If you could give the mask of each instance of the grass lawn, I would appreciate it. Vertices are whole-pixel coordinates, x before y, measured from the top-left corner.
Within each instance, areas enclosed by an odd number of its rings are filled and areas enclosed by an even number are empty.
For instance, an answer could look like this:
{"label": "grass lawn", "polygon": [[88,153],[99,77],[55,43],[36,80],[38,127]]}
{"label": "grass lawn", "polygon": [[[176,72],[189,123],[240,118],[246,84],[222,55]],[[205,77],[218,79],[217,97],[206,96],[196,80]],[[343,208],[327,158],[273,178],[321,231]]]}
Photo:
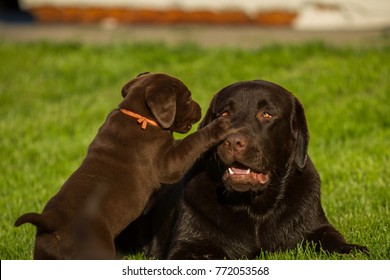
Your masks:
{"label": "grass lawn", "polygon": [[299,247],[295,250],[273,254],[265,253],[258,258],[277,259],[390,259],[390,183],[390,87],[390,47],[387,41],[377,46],[351,47],[332,47],[319,43],[285,46],[277,45],[256,50],[245,50],[221,48],[203,49],[193,45],[184,45],[169,47],[159,44],[119,44],[104,46],[83,45],[76,43],[13,43],[0,40],[0,159],[0,259],[31,259],[36,227],[28,224],[15,229],[12,224],[20,214],[32,211],[41,212],[48,199],[53,196],[70,174],[77,168],[84,157],[88,146],[108,113],[121,101],[120,91],[124,83],[139,73],[147,71],[168,73],[179,78],[191,89],[194,99],[200,103],[204,114],[212,97],[222,87],[240,80],[264,79],[280,84],[294,93],[304,105],[311,135],[309,152],[322,178],[322,203],[329,219],[345,236],[349,242],[365,245],[370,249],[370,255],[330,255]]}

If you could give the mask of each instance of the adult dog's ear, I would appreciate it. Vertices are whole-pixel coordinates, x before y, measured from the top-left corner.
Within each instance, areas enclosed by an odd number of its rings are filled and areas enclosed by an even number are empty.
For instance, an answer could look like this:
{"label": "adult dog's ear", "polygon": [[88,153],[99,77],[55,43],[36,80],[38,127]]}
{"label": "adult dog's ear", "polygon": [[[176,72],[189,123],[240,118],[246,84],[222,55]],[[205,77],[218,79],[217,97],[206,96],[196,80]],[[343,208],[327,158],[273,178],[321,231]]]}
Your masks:
{"label": "adult dog's ear", "polygon": [[162,128],[166,129],[172,126],[175,118],[176,112],[176,96],[175,92],[167,87],[163,88],[159,87],[157,88],[154,86],[149,86],[146,90],[145,97],[147,106],[152,113],[155,118],[157,122]]}
{"label": "adult dog's ear", "polygon": [[210,103],[209,108],[206,113],[201,122],[199,123],[198,128],[199,129],[203,128],[213,121],[214,117],[215,117],[214,108],[215,108],[216,96],[214,96]]}
{"label": "adult dog's ear", "polygon": [[309,133],[305,115],[304,110],[302,105],[297,98],[293,98],[295,99],[295,109],[292,118],[292,129],[295,141],[294,149],[294,153],[295,157],[294,160],[297,167],[301,172],[305,167],[307,159],[307,154],[309,139]]}

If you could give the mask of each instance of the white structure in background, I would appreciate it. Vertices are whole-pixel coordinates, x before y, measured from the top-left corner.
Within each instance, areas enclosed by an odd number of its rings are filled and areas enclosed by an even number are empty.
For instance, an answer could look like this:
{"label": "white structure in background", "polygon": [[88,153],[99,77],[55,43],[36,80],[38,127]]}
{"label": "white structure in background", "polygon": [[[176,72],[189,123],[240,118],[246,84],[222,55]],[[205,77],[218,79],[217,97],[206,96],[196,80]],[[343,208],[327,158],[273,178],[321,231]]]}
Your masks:
{"label": "white structure in background", "polygon": [[208,10],[212,11],[231,10],[239,10],[244,12],[250,16],[258,11],[279,10],[295,11],[299,14],[294,23],[294,28],[305,30],[328,30],[371,29],[386,28],[390,27],[390,0],[300,0],[207,0],[19,0],[22,7],[26,9],[42,6],[65,6],[88,7],[111,7],[136,8],[143,8],[159,10],[171,9],[194,10]]}
{"label": "white structure in background", "polygon": [[[367,29],[390,28],[390,0],[373,0],[369,1],[361,0],[341,0],[337,1],[327,0],[320,0],[315,5],[313,1],[312,3],[303,5],[299,10],[299,14],[293,26],[298,29],[309,30],[338,30],[342,29],[347,30],[362,30]],[[327,4],[327,6],[321,6],[321,3]]]}

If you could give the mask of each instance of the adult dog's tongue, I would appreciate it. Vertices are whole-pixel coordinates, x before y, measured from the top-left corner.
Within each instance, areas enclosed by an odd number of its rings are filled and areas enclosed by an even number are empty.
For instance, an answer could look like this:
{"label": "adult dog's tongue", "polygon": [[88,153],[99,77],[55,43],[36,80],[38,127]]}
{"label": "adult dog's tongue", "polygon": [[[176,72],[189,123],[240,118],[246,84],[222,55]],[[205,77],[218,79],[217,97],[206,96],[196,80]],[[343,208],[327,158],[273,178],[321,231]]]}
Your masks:
{"label": "adult dog's tongue", "polygon": [[236,167],[230,167],[229,166],[228,171],[231,175],[244,175],[249,174],[251,170],[249,168],[245,169],[240,168]]}

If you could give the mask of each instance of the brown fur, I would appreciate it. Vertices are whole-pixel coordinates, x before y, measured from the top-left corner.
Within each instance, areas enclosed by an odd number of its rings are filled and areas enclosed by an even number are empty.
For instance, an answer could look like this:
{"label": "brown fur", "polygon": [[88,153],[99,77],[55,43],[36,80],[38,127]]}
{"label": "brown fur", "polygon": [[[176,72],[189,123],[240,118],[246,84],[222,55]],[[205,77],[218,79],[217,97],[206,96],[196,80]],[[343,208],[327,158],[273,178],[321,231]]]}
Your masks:
{"label": "brown fur", "polygon": [[148,125],[144,131],[137,120],[124,114],[118,108],[112,111],[89,147],[87,155],[81,165],[70,177],[55,196],[49,200],[42,213],[27,213],[18,218],[15,224],[31,223],[38,227],[34,252],[34,259],[116,259],[114,239],[121,231],[141,214],[152,193],[159,188],[161,184],[169,184],[178,181],[204,151],[223,139],[229,127],[229,118],[220,118],[203,129],[191,134],[181,141],[174,142],[172,132],[187,133],[194,123],[200,120],[201,114],[199,105],[191,99],[190,92],[182,82],[168,75],[143,73],[122,88],[123,100],[118,107],[130,110],[158,123],[159,127]]}
{"label": "brown fur", "polygon": [[328,220],[321,205],[320,178],[307,152],[309,141],[309,133],[303,107],[296,97],[280,86],[266,81],[258,80],[239,82],[226,87],[216,94],[200,126],[202,130],[221,116],[231,118],[231,131],[222,142],[203,155],[181,183],[163,188],[151,199],[148,214],[144,215],[131,224],[116,240],[117,248],[124,251],[133,251],[142,250],[147,257],[162,259],[253,259],[260,256],[263,251],[272,252],[283,251],[296,248],[300,244],[313,243],[318,250],[322,249],[329,252],[350,253],[356,250],[367,252],[367,248],[360,245],[348,243],[340,232],[335,229]]}

